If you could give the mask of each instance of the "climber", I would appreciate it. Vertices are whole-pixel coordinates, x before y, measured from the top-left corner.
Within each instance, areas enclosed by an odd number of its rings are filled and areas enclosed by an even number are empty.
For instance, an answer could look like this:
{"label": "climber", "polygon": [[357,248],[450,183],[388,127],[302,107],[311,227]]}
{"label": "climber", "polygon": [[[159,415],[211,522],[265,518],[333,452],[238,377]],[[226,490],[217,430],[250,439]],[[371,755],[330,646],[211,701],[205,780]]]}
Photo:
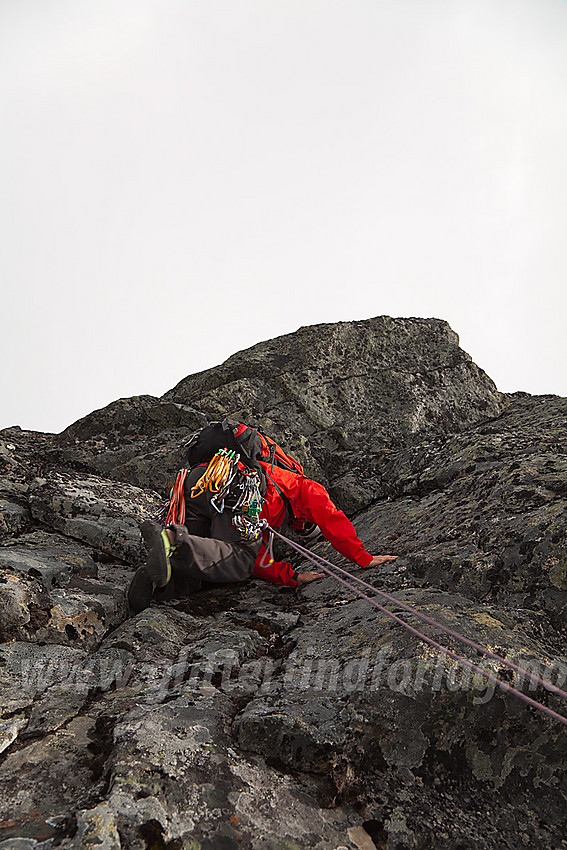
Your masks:
{"label": "climber", "polygon": [[[215,582],[238,582],[253,576],[265,579],[275,584],[297,587],[323,577],[325,573],[313,571],[299,573],[292,568],[290,563],[274,561],[266,547],[259,530],[255,538],[239,529],[236,510],[225,505],[220,512],[218,495],[198,485],[204,474],[204,463],[190,471],[184,482],[186,517],[184,525],[174,524],[162,530],[159,525],[148,521],[142,523],[141,530],[148,552],[147,564],[135,572],[128,593],[130,607],[135,613],[149,606],[153,595],[163,601],[186,596],[200,588],[203,580]],[[287,523],[300,532],[317,526],[337,551],[361,567],[372,567],[396,559],[391,555],[373,556],[367,552],[346,515],[335,507],[324,487],[311,479],[265,464],[268,484],[260,518],[276,529]],[[291,509],[294,518],[288,518]]]}
{"label": "climber", "polygon": [[[335,550],[351,561],[364,568],[373,567],[394,560],[398,556],[369,554],[358,537],[352,524],[343,511],[337,509],[331,500],[327,491],[321,484],[304,476],[260,460],[260,466],[264,469],[268,482],[265,502],[260,516],[272,527],[278,529],[286,524],[295,531],[308,535],[318,528]],[[270,561],[263,542],[254,567],[253,575],[273,582],[293,587],[325,576],[319,572],[297,573],[288,562]]]}

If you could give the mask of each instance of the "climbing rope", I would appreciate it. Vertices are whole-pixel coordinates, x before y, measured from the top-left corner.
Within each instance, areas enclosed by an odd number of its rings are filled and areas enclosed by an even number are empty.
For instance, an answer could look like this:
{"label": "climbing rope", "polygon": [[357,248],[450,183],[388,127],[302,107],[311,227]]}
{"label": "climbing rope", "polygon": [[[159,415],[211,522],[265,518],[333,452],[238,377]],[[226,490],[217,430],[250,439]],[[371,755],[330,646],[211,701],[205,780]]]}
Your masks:
{"label": "climbing rope", "polygon": [[184,496],[184,485],[189,469],[181,469],[178,474],[172,490],[169,506],[165,517],[162,523],[165,527],[172,524],[183,525],[185,521],[186,512]]}
{"label": "climbing rope", "polygon": [[272,528],[264,520],[264,528],[269,531],[271,538],[275,535],[310,561],[317,567],[378,609],[421,640],[434,647],[462,665],[476,672],[504,691],[512,694],[528,704],[567,726],[567,718],[537,701],[445,646],[424,634],[336,573],[341,574],[363,586],[387,601],[414,615],[423,621],[441,630],[487,657],[500,663],[525,677],[536,685],[541,685],[547,690],[567,701],[567,693],[549,681],[541,678],[433,619],[332,563],[326,559],[291,540]]}
{"label": "climbing rope", "polygon": [[[274,554],[273,545],[275,532],[270,527],[266,525],[269,531],[268,543],[265,546],[265,550],[259,562],[259,566],[263,569],[268,568],[274,561]],[[289,543],[292,543],[281,535],[280,536]]]}

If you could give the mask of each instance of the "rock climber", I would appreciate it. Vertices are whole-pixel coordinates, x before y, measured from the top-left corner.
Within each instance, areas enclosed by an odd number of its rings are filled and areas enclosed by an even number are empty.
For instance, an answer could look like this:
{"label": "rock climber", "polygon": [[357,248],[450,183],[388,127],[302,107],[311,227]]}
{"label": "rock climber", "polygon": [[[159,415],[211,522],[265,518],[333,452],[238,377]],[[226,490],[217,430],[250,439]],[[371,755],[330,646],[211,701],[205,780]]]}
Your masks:
{"label": "rock climber", "polygon": [[[316,571],[298,572],[287,562],[273,560],[260,533],[256,539],[247,539],[235,522],[236,510],[225,505],[221,511],[213,493],[199,486],[205,464],[191,469],[184,481],[183,488],[187,516],[183,525],[173,524],[163,529],[158,524],[147,521],[141,524],[141,531],[148,553],[147,563],[136,571],[127,594],[133,612],[141,611],[150,604],[152,597],[163,600],[184,597],[200,588],[203,580],[214,582],[239,582],[252,576],[294,588],[323,577],[324,573]],[[308,534],[317,528],[338,552],[363,568],[372,567],[394,560],[394,555],[372,555],[367,552],[349,519],[333,503],[326,489],[318,482],[287,470],[261,463],[267,473],[268,483],[260,518],[277,530],[286,524],[299,533]]]}

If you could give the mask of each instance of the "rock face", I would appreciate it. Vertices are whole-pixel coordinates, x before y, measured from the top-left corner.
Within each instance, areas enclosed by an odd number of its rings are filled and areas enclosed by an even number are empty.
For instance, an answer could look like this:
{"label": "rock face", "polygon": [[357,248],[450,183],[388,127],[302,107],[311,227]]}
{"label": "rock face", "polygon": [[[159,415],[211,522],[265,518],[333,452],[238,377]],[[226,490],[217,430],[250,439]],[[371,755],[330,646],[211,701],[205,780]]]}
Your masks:
{"label": "rock face", "polygon": [[451,434],[499,414],[507,402],[489,379],[458,346],[458,337],[445,322],[432,319],[396,319],[381,317],[365,321],[308,327],[234,355],[219,367],[186,378],[160,400],[147,396],[122,400],[75,423],[60,436],[63,458],[117,479],[161,490],[183,464],[182,444],[189,433],[211,420],[230,418],[259,424],[302,461],[312,476],[323,482],[346,509],[357,510],[390,493],[390,467],[392,459],[429,436]]}
{"label": "rock face", "polygon": [[[436,650],[330,576],[295,591],[260,581],[209,587],[183,600],[157,604],[130,618],[125,597],[129,580],[144,556],[137,524],[154,513],[183,458],[183,442],[208,420],[226,416],[261,425],[304,461],[308,474],[324,480],[352,518],[369,551],[398,553],[398,560],[369,572],[348,565],[320,538],[313,550],[451,629],[561,686],[567,681],[567,399],[503,395],[461,349],[451,328],[439,320],[380,319],[307,328],[236,355],[215,369],[188,377],[161,399],[146,396],[119,400],[54,436],[7,429],[0,438],[0,850],[111,848],[292,850],[296,848],[383,850],[567,847],[567,729]],[[481,656],[390,603],[386,605],[409,624],[562,714],[567,714],[562,700]]]}

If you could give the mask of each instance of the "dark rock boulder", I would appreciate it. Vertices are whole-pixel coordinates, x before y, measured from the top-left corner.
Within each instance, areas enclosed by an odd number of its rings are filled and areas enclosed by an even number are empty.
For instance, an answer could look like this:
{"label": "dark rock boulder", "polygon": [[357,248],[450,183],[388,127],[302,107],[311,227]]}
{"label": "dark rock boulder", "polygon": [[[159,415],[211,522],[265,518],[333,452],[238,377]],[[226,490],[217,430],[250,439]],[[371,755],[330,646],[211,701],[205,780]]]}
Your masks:
{"label": "dark rock boulder", "polygon": [[[234,719],[233,730],[242,751],[260,755],[287,772],[307,772],[319,780],[319,796],[330,805],[355,802],[366,820],[378,822],[389,847],[497,847],[502,829],[517,836],[521,825],[536,846],[561,846],[564,827],[564,774],[567,745],[566,729],[532,713],[520,702],[499,693],[491,683],[414,638],[363,600],[348,596],[329,578],[321,584],[307,587],[301,596],[309,612],[302,615],[302,628],[294,633],[296,642],[281,676],[266,684]],[[542,673],[541,658],[549,659],[550,648],[522,631],[522,618],[491,606],[472,606],[460,596],[410,589],[396,597],[484,646],[513,648],[522,655],[514,660]],[[566,682],[567,658],[558,659],[545,673],[555,681]],[[462,647],[452,638],[434,634],[441,643],[462,655]],[[481,663],[483,670],[508,678],[506,671],[495,663]],[[559,792],[542,795],[536,790],[544,783]],[[529,812],[535,814],[539,826],[531,833]],[[550,701],[554,708],[561,710],[561,700]],[[546,699],[543,689],[536,696]],[[478,820],[479,808],[486,814]]]}
{"label": "dark rock boulder", "polygon": [[218,367],[184,379],[163,398],[195,406],[213,420],[226,416],[258,423],[299,457],[311,476],[323,480],[347,509],[358,508],[386,494],[381,469],[384,455],[419,442],[424,436],[456,432],[500,413],[506,403],[491,381],[458,346],[458,337],[445,322],[432,319],[395,319],[380,317],[371,320],[308,327],[237,354]]}
{"label": "dark rock boulder", "polygon": [[21,533],[31,527],[31,518],[26,499],[27,489],[25,485],[5,479],[0,479],[0,539]]}
{"label": "dark rock boulder", "polygon": [[149,395],[118,400],[69,426],[57,439],[54,451],[58,465],[69,465],[74,468],[90,469],[100,474],[148,488],[166,492],[174,481],[176,471],[185,465],[184,444],[191,433],[208,423],[204,414],[188,406],[158,399]]}
{"label": "dark rock boulder", "polygon": [[156,514],[159,499],[158,495],[127,484],[118,485],[114,482],[92,475],[79,476],[75,473],[53,473],[49,478],[37,479],[30,485],[29,498],[31,513],[34,519],[68,537],[88,544],[105,555],[133,563],[142,560],[143,554],[139,526],[143,520],[150,519]]}
{"label": "dark rock boulder", "polygon": [[[302,435],[309,437],[333,428],[343,432],[341,448],[358,452],[361,442],[368,451],[409,442],[416,434],[452,432],[499,413],[502,408],[502,398],[491,381],[459,347],[457,336],[445,322],[433,319],[396,319],[380,317],[364,321],[312,326],[268,342],[261,343],[228,359],[223,365],[186,378],[162,398],[180,403],[193,403],[208,416],[217,418],[226,415],[235,419],[245,414],[271,430],[278,428],[283,436],[287,427],[292,438]],[[289,410],[293,419],[289,423],[285,414]]]}
{"label": "dark rock boulder", "polygon": [[501,417],[444,440],[428,441],[410,451],[391,474],[396,498],[359,515],[356,524],[371,547],[392,550],[405,557],[407,580],[416,585],[457,591],[476,601],[497,601],[512,607],[546,613],[555,628],[563,630],[567,624],[567,400],[555,397],[518,397],[513,398]]}

